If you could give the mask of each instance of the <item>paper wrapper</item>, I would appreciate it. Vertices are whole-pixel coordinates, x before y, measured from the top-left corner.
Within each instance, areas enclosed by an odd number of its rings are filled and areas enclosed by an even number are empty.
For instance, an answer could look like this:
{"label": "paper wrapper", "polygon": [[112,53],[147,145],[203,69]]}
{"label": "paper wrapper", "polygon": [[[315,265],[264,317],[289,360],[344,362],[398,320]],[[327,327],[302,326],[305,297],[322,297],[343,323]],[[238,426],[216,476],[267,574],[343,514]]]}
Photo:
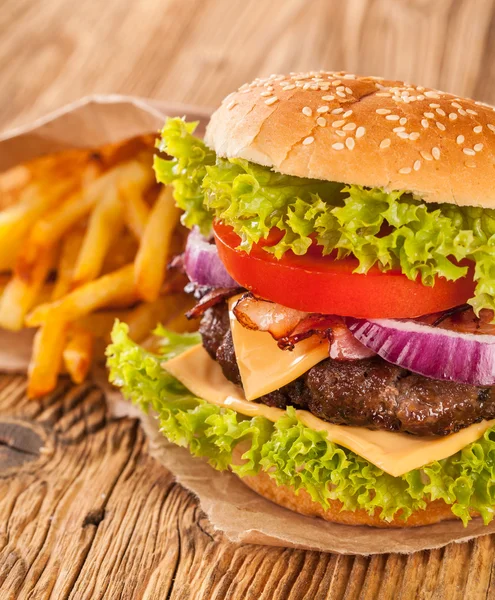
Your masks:
{"label": "paper wrapper", "polygon": [[[465,529],[459,521],[450,521],[422,528],[388,530],[332,524],[293,513],[264,499],[248,488],[234,475],[228,472],[217,472],[200,459],[192,458],[187,450],[170,444],[160,433],[154,417],[140,415],[146,432],[150,439],[150,452],[174,474],[182,485],[196,495],[214,527],[223,532],[231,541],[290,547],[338,553],[367,555],[393,552],[406,553],[441,547],[453,542],[460,542],[495,532],[495,522],[485,528],[480,519],[474,519]],[[186,115],[190,119],[199,119],[204,126],[207,114],[191,107],[177,106],[136,98],[112,95],[87,97],[31,124],[0,136],[0,170],[47,153],[78,147],[93,147],[125,139],[140,134],[158,131],[167,115]],[[25,372],[28,363],[33,332],[29,330],[16,334],[0,331],[0,370],[7,372]],[[135,408],[124,402],[118,391],[109,388],[103,367],[95,371],[95,380],[106,389],[107,396],[116,416],[139,415]]]}

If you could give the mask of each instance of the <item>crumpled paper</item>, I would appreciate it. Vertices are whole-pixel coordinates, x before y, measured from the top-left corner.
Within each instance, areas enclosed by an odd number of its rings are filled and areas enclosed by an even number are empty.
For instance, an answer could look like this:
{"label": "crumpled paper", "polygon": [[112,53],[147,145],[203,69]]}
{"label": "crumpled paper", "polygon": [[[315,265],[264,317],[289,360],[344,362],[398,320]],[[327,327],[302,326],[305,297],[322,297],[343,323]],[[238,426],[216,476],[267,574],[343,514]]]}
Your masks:
{"label": "crumpled paper", "polygon": [[[100,364],[93,373],[94,380],[105,389],[106,395],[115,416],[140,416],[144,428],[150,440],[150,453],[175,475],[178,481],[197,496],[202,508],[215,528],[223,532],[231,541],[352,554],[368,555],[394,552],[405,553],[441,547],[453,542],[461,542],[495,532],[495,522],[485,527],[480,519],[473,519],[466,529],[459,521],[449,521],[426,527],[388,530],[360,526],[356,527],[334,524],[300,515],[278,506],[256,494],[230,472],[217,472],[204,461],[192,457],[187,450],[169,443],[159,432],[155,416],[139,414],[135,408],[123,400],[119,392],[108,384],[106,372]],[[43,154],[76,147],[94,147],[159,130],[166,116],[186,115],[190,120],[200,120],[200,132],[208,117],[201,109],[164,103],[138,98],[115,95],[105,96],[98,95],[82,99],[28,125],[0,135],[0,171]],[[33,331],[27,330],[17,333],[0,330],[0,370],[12,373],[26,371],[31,350]]]}

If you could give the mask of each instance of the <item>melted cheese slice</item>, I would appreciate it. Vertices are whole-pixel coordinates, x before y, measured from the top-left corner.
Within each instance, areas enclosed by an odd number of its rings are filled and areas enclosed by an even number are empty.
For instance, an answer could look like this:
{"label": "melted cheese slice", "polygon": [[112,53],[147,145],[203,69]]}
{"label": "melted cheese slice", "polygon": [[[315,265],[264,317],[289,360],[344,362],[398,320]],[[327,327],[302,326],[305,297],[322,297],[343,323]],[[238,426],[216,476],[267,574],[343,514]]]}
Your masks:
{"label": "melted cheese slice", "polygon": [[229,316],[234,348],[245,395],[247,400],[253,400],[271,392],[293,381],[330,355],[328,341],[315,335],[296,344],[292,351],[280,350],[277,343],[268,332],[250,330],[242,326],[237,320],[232,311],[232,307],[240,296],[236,296],[229,300]]}
{"label": "melted cheese slice", "polygon": [[[321,420],[305,410],[296,410],[296,415],[301,422],[312,429],[326,432],[329,440],[353,451],[392,476],[399,476],[409,471],[423,466],[435,460],[440,460],[450,456],[481,437],[486,430],[495,424],[495,420],[480,422],[448,436],[442,437],[419,437],[406,434],[381,431],[372,431],[365,428],[334,425]],[[219,365],[207,353],[201,345],[190,348],[179,356],[164,363],[162,367],[179,380],[195,395],[213,404],[233,410],[247,416],[262,416],[274,422],[286,414],[284,410],[247,401],[241,389],[230,382],[225,378]]]}

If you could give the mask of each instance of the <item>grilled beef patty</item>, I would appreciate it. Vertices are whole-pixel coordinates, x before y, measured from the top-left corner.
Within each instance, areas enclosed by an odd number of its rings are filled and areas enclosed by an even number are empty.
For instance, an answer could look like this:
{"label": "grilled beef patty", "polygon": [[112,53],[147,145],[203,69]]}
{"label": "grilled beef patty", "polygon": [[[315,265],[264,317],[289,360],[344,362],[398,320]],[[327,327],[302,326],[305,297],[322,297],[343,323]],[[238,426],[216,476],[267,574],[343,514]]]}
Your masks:
{"label": "grilled beef patty", "polygon": [[[388,363],[378,356],[369,359],[343,362],[327,359],[312,367],[303,375],[289,384],[257,399],[256,402],[281,408],[289,406],[306,409],[318,417],[331,423],[358,426],[391,431],[406,432],[420,436],[450,434],[481,420],[495,418],[495,388],[485,388],[430,379]],[[221,366],[226,378],[238,385],[242,385],[231,335],[227,307],[224,302],[206,311],[201,321],[200,329],[205,349]]]}

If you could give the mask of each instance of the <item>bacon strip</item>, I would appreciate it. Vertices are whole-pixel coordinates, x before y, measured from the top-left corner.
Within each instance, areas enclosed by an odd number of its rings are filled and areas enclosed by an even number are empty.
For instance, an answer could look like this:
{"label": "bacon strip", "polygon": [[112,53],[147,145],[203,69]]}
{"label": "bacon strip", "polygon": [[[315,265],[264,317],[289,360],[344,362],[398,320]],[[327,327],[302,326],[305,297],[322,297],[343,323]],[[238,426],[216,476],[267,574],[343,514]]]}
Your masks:
{"label": "bacon strip", "polygon": [[194,307],[186,313],[186,317],[189,319],[197,318],[202,316],[206,310],[220,303],[241,292],[243,288],[233,287],[231,288],[215,288],[205,293]]}
{"label": "bacon strip", "polygon": [[342,317],[303,312],[255,297],[252,293],[247,292],[239,299],[233,310],[235,316],[241,325],[249,329],[269,332],[282,350],[292,350],[297,343],[314,335],[329,339],[329,356],[336,360],[357,360],[373,356],[373,352],[357,341],[347,328]]}

